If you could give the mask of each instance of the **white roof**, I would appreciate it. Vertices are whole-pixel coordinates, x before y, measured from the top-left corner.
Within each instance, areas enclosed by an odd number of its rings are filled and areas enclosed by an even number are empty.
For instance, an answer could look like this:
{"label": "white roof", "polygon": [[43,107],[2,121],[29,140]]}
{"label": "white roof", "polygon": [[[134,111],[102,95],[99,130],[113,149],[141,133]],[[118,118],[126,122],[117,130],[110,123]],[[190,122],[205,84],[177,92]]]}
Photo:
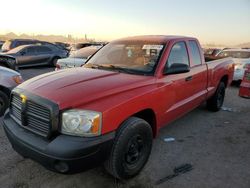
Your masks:
{"label": "white roof", "polygon": [[231,49],[227,49],[222,51],[231,51],[244,52],[250,52],[250,49],[244,49],[238,48],[235,48]]}

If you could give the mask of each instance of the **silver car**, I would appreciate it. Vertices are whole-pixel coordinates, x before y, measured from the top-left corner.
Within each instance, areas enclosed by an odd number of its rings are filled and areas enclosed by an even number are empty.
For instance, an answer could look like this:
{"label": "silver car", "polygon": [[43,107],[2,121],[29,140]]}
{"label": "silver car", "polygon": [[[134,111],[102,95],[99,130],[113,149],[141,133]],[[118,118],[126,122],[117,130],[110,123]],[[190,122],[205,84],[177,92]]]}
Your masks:
{"label": "silver car", "polygon": [[70,68],[79,67],[85,64],[85,63],[88,59],[91,56],[99,50],[102,46],[88,46],[90,47],[86,47],[71,53],[69,57],[68,58],[60,59],[58,60],[56,64],[56,68],[55,70],[67,69]]}
{"label": "silver car", "polygon": [[233,81],[237,81],[241,82],[243,78],[244,74],[247,64],[250,64],[250,49],[228,49],[220,52],[217,56],[218,57],[232,57],[235,65],[235,67]]}
{"label": "silver car", "polygon": [[0,116],[2,116],[7,108],[8,108],[9,102],[9,97],[12,89],[18,85],[19,84],[23,82],[23,80],[21,76],[18,72],[12,70],[4,67],[0,67]]}

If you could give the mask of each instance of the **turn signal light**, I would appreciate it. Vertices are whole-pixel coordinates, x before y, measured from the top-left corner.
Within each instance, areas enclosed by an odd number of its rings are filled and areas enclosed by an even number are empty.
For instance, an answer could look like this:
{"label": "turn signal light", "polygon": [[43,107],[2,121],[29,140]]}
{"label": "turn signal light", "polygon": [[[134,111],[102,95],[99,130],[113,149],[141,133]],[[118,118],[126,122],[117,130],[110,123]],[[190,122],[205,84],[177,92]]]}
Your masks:
{"label": "turn signal light", "polygon": [[17,76],[13,76],[13,81],[14,79],[15,83],[20,84],[24,81],[23,80],[21,76],[19,75]]}

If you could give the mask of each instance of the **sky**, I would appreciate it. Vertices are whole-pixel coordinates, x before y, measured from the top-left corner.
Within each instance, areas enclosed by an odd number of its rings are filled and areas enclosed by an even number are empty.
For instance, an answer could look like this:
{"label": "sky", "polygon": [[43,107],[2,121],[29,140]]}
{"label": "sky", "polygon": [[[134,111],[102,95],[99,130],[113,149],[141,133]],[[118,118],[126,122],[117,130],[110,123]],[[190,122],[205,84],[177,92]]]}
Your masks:
{"label": "sky", "polygon": [[0,34],[11,32],[18,34],[26,33],[29,34],[51,34],[67,36],[69,34],[74,36],[83,38],[87,34],[88,38],[94,38],[97,40],[111,40],[128,36],[155,34],[172,35],[181,35],[197,37],[203,43],[233,45],[250,42],[250,0],[152,0],[71,0],[0,0],[1,9],[0,26]]}

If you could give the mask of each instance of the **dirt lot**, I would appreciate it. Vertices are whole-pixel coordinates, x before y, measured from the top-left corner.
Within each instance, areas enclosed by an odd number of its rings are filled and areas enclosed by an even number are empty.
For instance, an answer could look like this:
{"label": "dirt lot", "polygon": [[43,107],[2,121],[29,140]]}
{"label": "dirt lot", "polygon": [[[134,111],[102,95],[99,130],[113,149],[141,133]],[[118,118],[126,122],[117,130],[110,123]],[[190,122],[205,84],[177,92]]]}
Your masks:
{"label": "dirt lot", "polygon": [[[207,111],[204,105],[193,111],[160,131],[160,133],[154,142],[151,156],[146,166],[139,176],[131,180],[124,182],[120,182],[105,173],[104,169],[100,167],[75,175],[63,175],[48,171],[38,164],[28,159],[24,159],[12,149],[3,131],[2,124],[2,118],[0,118],[0,166],[0,187],[54,187],[108,187],[131,187],[135,188],[140,187],[165,187],[178,188],[183,187],[222,188],[250,188],[250,100],[238,97],[238,87],[232,86],[227,91],[226,100],[224,105],[226,108],[218,113],[214,113]],[[193,170],[173,178],[158,185],[155,183],[160,179],[172,174],[174,168],[187,163],[193,165]],[[26,80],[35,75],[54,70],[51,68],[42,67],[33,69],[26,69],[20,70]],[[172,137],[176,140],[168,143],[163,140],[168,137]]]}

